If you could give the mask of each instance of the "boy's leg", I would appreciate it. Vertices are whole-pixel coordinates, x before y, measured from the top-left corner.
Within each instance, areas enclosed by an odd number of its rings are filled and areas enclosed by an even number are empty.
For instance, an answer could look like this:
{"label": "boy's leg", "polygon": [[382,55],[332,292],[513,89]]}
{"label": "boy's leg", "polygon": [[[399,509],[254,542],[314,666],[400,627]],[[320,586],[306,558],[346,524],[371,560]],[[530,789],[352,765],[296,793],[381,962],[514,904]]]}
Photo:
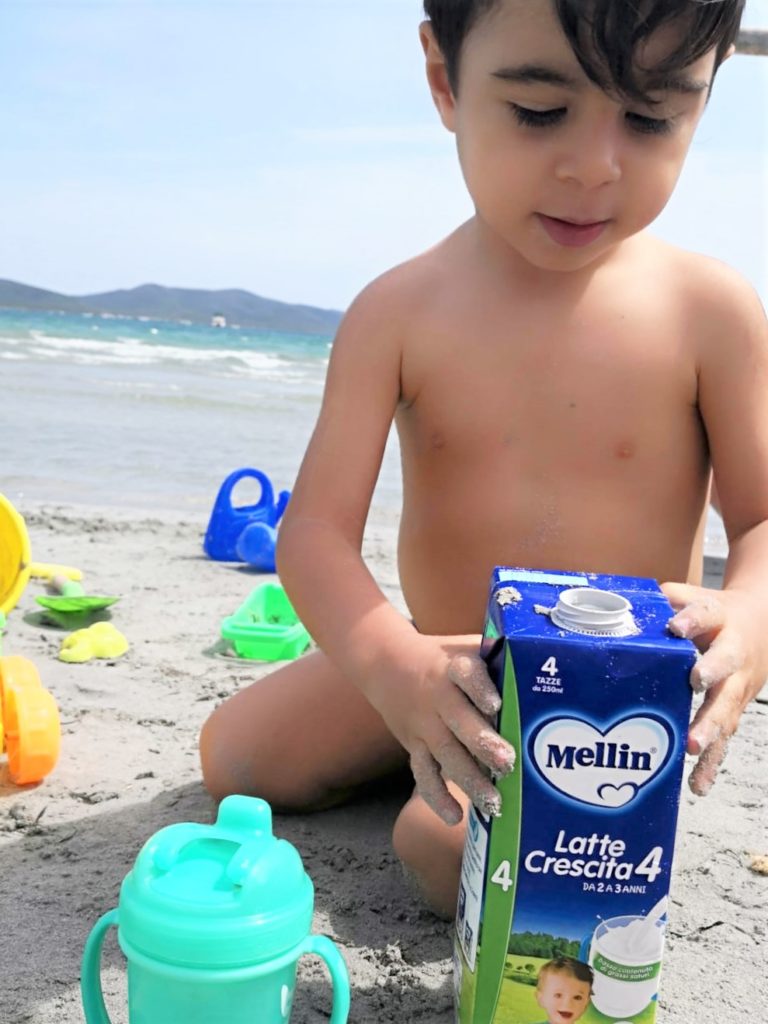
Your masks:
{"label": "boy's leg", "polygon": [[447,782],[448,789],[464,810],[464,817],[458,825],[450,826],[442,821],[415,792],[401,812],[394,826],[393,845],[396,853],[407,871],[413,878],[422,896],[436,914],[447,919],[453,918],[456,907],[469,799],[453,782]]}
{"label": "boy's leg", "polygon": [[318,651],[303,657],[248,686],[218,706],[203,726],[200,743],[204,785],[217,800],[233,792],[259,796],[281,810],[309,810],[338,803],[359,787],[407,765],[407,755],[363,695],[339,673],[323,653]]}

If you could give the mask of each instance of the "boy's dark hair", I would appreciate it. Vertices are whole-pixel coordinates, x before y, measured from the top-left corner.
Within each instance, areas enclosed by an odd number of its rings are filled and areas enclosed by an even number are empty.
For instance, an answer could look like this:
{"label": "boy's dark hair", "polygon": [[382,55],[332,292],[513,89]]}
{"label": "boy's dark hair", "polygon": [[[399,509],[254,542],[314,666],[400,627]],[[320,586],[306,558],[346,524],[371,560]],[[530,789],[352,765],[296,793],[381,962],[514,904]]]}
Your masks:
{"label": "boy's dark hair", "polygon": [[538,972],[537,983],[551,973],[562,973],[570,976],[581,982],[589,984],[591,990],[594,976],[592,968],[586,963],[575,958],[567,956],[560,956],[552,959],[543,964]]}
{"label": "boy's dark hair", "polygon": [[[646,90],[638,79],[633,57],[638,46],[663,25],[679,22],[684,29],[679,46],[658,66],[649,70],[662,81],[665,75],[680,71],[712,49],[716,49],[716,68],[723,61],[738,32],[745,0],[551,0],[563,30],[574,53],[588,78],[605,90],[635,101],[649,102]],[[480,18],[492,12],[501,0],[424,0],[424,10],[431,23],[438,44],[445,60],[449,81],[455,96],[458,89],[460,56],[463,41]]]}

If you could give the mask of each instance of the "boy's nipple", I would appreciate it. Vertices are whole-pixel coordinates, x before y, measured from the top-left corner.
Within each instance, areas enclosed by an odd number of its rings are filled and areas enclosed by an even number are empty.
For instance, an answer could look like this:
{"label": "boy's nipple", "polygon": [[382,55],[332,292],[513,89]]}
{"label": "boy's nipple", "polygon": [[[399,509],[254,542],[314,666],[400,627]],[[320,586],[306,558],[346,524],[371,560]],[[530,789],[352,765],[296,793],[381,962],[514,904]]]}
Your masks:
{"label": "boy's nipple", "polygon": [[633,458],[636,453],[636,446],[634,442],[627,440],[625,440],[618,443],[615,448],[615,457],[622,460],[627,460]]}

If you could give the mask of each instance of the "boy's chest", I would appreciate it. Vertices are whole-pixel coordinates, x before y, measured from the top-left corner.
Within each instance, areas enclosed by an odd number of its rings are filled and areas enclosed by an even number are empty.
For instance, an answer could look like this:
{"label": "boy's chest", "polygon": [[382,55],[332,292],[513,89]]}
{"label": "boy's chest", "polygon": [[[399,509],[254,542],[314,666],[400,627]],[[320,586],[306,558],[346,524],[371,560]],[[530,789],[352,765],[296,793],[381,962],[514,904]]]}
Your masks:
{"label": "boy's chest", "polygon": [[685,342],[654,319],[641,314],[560,326],[555,322],[510,324],[506,330],[460,330],[458,325],[427,335],[422,346],[403,360],[403,402],[398,417],[402,439],[415,456],[441,458],[476,457],[478,452],[518,463],[547,461],[592,463],[639,458],[657,458],[675,436],[682,445],[698,430],[695,369]]}

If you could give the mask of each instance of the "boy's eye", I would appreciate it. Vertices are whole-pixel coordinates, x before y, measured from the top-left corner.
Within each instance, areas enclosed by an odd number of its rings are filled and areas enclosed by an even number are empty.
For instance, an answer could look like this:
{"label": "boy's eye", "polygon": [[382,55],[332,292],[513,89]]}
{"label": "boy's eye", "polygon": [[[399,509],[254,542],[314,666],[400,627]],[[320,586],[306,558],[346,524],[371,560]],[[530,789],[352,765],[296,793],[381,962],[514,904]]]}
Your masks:
{"label": "boy's eye", "polygon": [[566,108],[555,108],[544,110],[536,110],[524,107],[511,102],[509,105],[518,123],[524,127],[544,128],[553,126],[560,122],[567,112]]}
{"label": "boy's eye", "polygon": [[627,122],[633,131],[641,134],[658,135],[666,134],[670,132],[672,127],[672,119],[654,118],[630,112],[627,112],[625,116]]}

